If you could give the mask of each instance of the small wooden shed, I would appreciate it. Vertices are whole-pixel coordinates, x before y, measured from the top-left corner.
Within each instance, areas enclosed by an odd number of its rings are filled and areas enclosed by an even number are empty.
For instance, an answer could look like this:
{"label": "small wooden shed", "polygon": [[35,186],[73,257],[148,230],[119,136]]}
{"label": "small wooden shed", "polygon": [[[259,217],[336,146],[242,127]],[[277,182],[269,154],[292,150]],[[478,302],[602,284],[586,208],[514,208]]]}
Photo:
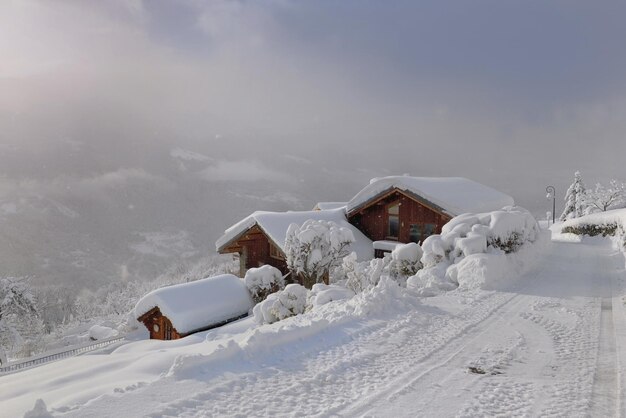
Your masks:
{"label": "small wooden shed", "polygon": [[150,333],[150,339],[172,340],[184,337],[191,334],[217,327],[247,316],[253,306],[253,302],[247,288],[241,279],[231,274],[226,274],[191,282],[170,286],[155,290],[147,294],[137,303],[134,313],[138,321],[143,323]]}

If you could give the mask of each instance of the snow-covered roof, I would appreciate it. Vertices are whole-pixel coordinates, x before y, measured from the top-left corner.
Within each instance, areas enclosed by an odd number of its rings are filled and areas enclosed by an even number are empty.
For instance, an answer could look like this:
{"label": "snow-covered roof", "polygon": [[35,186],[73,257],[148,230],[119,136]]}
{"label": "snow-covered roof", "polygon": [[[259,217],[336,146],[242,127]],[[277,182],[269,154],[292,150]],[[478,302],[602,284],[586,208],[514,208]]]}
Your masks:
{"label": "snow-covered roof", "polygon": [[227,229],[222,237],[217,240],[216,245],[217,250],[219,251],[232,241],[251,228],[256,225],[283,251],[287,229],[293,223],[301,225],[309,219],[316,220],[332,221],[341,227],[349,228],[352,232],[355,238],[355,242],[351,244],[350,251],[356,252],[358,260],[367,260],[373,258],[373,250],[371,240],[355,227],[347,221],[344,208],[339,209],[310,211],[276,212],[256,212],[234,225]]}
{"label": "snow-covered roof", "polygon": [[364,188],[348,202],[347,209],[348,213],[358,209],[376,197],[393,189],[397,189],[411,193],[439,207],[446,213],[452,216],[470,212],[477,213],[495,210],[514,205],[514,201],[512,197],[487,186],[465,178],[457,177],[422,177],[400,176],[391,176],[372,179],[369,185]]}
{"label": "snow-covered roof", "polygon": [[318,202],[313,209],[314,210],[330,210],[334,209],[345,208],[347,204],[347,202]]}
{"label": "snow-covered roof", "polygon": [[244,282],[239,278],[231,274],[225,274],[191,282],[160,288],[149,293],[139,300],[135,307],[134,314],[137,319],[157,306],[162,314],[168,318],[179,333],[184,334],[211,326],[244,315],[254,306]]}

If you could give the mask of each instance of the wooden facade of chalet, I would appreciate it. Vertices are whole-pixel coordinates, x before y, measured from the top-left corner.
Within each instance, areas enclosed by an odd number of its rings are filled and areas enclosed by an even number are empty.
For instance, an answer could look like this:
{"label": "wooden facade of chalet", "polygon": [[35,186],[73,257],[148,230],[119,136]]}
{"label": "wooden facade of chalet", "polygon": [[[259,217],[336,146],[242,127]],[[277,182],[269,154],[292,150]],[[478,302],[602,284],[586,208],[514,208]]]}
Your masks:
{"label": "wooden facade of chalet", "polygon": [[265,265],[270,265],[279,269],[284,275],[289,272],[283,251],[264,233],[262,229],[255,225],[230,242],[229,245],[220,250],[220,253],[238,253],[240,262],[240,276],[244,277],[246,271],[251,268],[256,268]]}
{"label": "wooden facade of chalet", "polygon": [[138,318],[137,319],[144,324],[150,333],[150,339],[169,340],[173,340],[181,338],[189,334],[180,334],[175,328],[167,317],[163,315],[158,307],[155,307]]}
{"label": "wooden facade of chalet", "polygon": [[[361,231],[373,241],[396,241],[400,243],[421,242],[428,236],[441,233],[441,229],[451,218],[443,209],[410,192],[393,188],[374,197],[348,212],[348,221]],[[380,250],[376,250],[376,256],[381,257],[384,253]]]}
{"label": "wooden facade of chalet", "polygon": [[178,332],[168,317],[162,314],[159,307],[155,307],[136,319],[143,323],[149,331],[150,335],[150,339],[169,340],[175,340],[198,332],[205,331],[222,326],[231,322],[238,320],[247,316],[247,313],[216,323],[212,323],[209,325],[184,333]]}

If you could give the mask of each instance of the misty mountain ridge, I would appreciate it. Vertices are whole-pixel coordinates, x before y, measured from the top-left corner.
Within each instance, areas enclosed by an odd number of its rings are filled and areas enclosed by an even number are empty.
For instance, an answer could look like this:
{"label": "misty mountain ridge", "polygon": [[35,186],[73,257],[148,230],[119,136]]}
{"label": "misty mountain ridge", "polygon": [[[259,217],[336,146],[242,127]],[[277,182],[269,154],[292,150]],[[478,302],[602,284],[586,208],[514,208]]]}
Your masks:
{"label": "misty mountain ridge", "polygon": [[[155,277],[172,264],[193,261],[215,252],[214,243],[226,227],[255,210],[308,209],[313,201],[295,179],[282,180],[278,171],[274,172],[257,163],[245,162],[221,163],[203,154],[181,148],[172,148],[167,154],[167,161],[156,174],[141,168],[123,169],[80,179],[68,176],[60,176],[51,180],[19,180],[2,179],[4,192],[0,197],[0,260],[5,275],[30,276],[35,284],[78,284],[89,287],[98,287],[117,279],[141,279]],[[284,166],[299,164],[287,156],[284,160]]]}

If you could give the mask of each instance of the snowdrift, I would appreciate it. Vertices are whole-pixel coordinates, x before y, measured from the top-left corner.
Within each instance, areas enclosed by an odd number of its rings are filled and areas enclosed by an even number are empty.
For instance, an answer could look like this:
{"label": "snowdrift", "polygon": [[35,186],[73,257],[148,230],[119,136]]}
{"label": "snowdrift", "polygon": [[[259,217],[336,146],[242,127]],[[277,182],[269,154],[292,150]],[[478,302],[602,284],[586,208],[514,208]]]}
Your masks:
{"label": "snowdrift", "polygon": [[423,254],[421,260],[423,268],[407,280],[407,287],[422,296],[431,296],[457,288],[479,288],[488,289],[503,285],[518,277],[534,265],[536,260],[549,241],[549,232],[541,231],[537,222],[527,210],[519,207],[506,207],[501,210],[477,214],[464,214],[456,217],[443,227],[441,235],[432,235],[425,240],[422,246]]}

